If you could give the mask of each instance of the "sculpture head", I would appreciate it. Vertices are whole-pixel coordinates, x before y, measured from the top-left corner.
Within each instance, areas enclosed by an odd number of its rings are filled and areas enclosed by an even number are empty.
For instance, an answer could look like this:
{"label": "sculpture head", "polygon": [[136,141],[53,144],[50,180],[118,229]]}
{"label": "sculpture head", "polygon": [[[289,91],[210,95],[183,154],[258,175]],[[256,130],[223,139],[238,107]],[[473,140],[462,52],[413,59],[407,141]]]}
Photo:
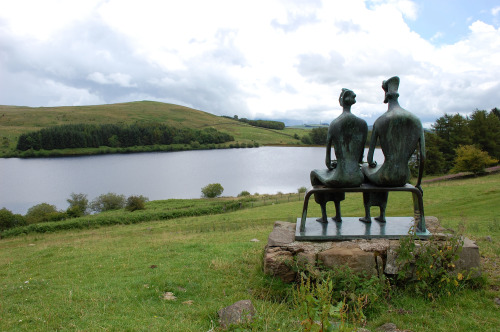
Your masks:
{"label": "sculpture head", "polygon": [[352,105],[356,103],[356,99],[355,101],[356,94],[351,90],[344,88],[343,88],[339,98],[339,102],[342,107]]}
{"label": "sculpture head", "polygon": [[382,87],[385,92],[385,94],[384,103],[388,103],[389,100],[396,100],[399,96],[398,89],[400,81],[399,77],[395,76],[387,80],[383,81],[382,86]]}

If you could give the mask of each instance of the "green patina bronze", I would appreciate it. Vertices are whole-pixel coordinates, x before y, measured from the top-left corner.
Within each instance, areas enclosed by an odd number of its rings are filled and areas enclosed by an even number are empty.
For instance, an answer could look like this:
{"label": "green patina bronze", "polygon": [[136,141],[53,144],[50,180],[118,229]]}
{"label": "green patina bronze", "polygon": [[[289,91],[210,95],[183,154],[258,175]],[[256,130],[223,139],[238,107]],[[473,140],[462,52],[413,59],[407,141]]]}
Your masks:
{"label": "green patina bronze", "polygon": [[[351,90],[347,89],[343,89],[339,98],[339,103],[343,107],[343,111],[341,115],[331,122],[327,135],[326,155],[325,162],[327,169],[313,170],[310,175],[311,183],[313,186],[322,185],[335,188],[342,187],[358,187],[363,183],[364,177],[358,164],[362,163],[364,148],[368,130],[366,122],[351,113],[351,106],[356,103],[356,94]],[[341,192],[336,193],[315,194],[315,201],[321,206],[322,216],[318,221],[327,222],[326,204],[329,200],[335,202],[336,216],[331,219],[341,222],[340,202],[345,199],[345,193]],[[331,161],[331,154],[332,144],[334,148],[336,160]]]}
{"label": "green patina bronze", "polygon": [[[423,164],[425,160],[425,148],[424,133],[422,125],[420,121],[415,115],[404,109],[399,105],[398,100],[399,95],[398,90],[400,79],[397,77],[393,77],[388,80],[383,82],[382,87],[385,92],[385,96],[384,103],[388,103],[388,110],[375,121],[373,128],[367,159],[368,163],[363,165],[362,170],[369,182],[379,186],[387,186],[392,187],[403,186],[409,181],[410,175],[408,163],[414,151],[419,147],[419,172],[416,187],[421,190],[421,180],[423,172]],[[373,156],[377,141],[379,141],[385,158],[384,164],[380,165],[373,161]]]}
{"label": "green patina bronze", "polygon": [[[425,157],[424,131],[420,120],[413,114],[402,108],[398,102],[398,89],[400,81],[398,77],[393,77],[383,82],[382,87],[385,93],[384,103],[388,103],[388,110],[376,120],[374,124],[366,163],[361,166],[367,133],[367,126],[365,121],[353,115],[350,111],[351,105],[355,103],[355,94],[351,90],[343,89],[339,102],[343,108],[343,113],[330,124],[327,139],[326,170],[313,170],[310,176],[313,187],[305,196],[302,218],[297,219],[296,240],[319,240],[380,237],[385,238],[397,238],[407,235],[409,228],[415,223],[417,235],[424,238],[430,235],[425,226],[421,182]],[[414,208],[414,217],[394,217],[388,226],[385,214],[389,191],[407,191],[412,193]],[[345,192],[359,192],[363,194],[365,216],[361,218],[348,218],[349,225],[343,228],[341,221],[340,202],[345,199]],[[321,207],[322,217],[318,219],[324,226],[318,228],[318,223],[306,227],[308,199],[313,193],[315,200]],[[410,173],[408,162],[416,150],[419,162],[417,182],[415,186],[408,184]],[[326,226],[327,221],[326,204],[329,200],[335,202],[336,214],[332,219],[336,227],[330,228]],[[376,226],[366,228],[371,223],[370,206],[380,206],[380,216],[375,218],[380,227],[380,232]],[[373,159],[373,154],[378,141],[385,157],[384,164],[378,165]],[[335,151],[336,160],[331,160],[332,143]],[[399,219],[405,225],[396,225]],[[362,221],[352,224],[352,219]]]}

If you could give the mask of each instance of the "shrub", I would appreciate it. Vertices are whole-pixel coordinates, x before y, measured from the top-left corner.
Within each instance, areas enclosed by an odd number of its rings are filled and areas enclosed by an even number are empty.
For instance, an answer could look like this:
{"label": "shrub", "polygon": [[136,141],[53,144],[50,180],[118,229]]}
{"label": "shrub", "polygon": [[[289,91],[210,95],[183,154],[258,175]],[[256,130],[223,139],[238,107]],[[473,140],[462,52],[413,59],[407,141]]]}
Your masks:
{"label": "shrub", "polygon": [[22,226],[26,225],[26,221],[24,217],[23,216],[19,214],[15,214],[5,208],[1,208],[3,209],[0,209],[0,231],[7,230],[5,229],[13,228],[18,226]]}
{"label": "shrub", "polygon": [[132,212],[138,210],[144,210],[145,208],[145,203],[150,200],[148,198],[141,195],[139,196],[132,196],[128,197],[125,209],[128,211]]}
{"label": "shrub", "polygon": [[477,174],[484,172],[485,167],[497,164],[499,161],[489,156],[487,152],[483,151],[476,147],[472,145],[463,145],[456,149],[456,153],[455,164],[452,170],[452,172],[456,173],[461,172],[471,172]]}
{"label": "shrub", "polygon": [[89,204],[87,197],[87,195],[80,193],[81,194],[71,193],[70,198],[66,200],[69,204],[67,211],[66,211],[69,217],[80,217],[84,215],[88,214],[88,210]]}
{"label": "shrub", "polygon": [[238,193],[238,197],[248,196],[251,194],[247,191],[242,191],[239,195]]}
{"label": "shrub", "polygon": [[28,224],[51,221],[57,221],[65,219],[67,215],[63,212],[57,211],[56,205],[51,205],[47,203],[42,203],[32,207],[28,209],[26,216],[26,220]]}
{"label": "shrub", "polygon": [[90,205],[90,209],[96,212],[102,212],[111,210],[115,210],[122,209],[125,205],[125,195],[120,195],[113,193],[109,193],[107,194],[101,194],[98,198],[94,199]]}
{"label": "shrub", "polygon": [[209,184],[201,189],[202,193],[202,197],[207,198],[213,198],[217,197],[221,195],[224,189],[221,184],[217,183],[212,183],[214,184]]}
{"label": "shrub", "polygon": [[303,187],[298,188],[298,193],[305,193],[307,190],[307,188],[303,186]]}
{"label": "shrub", "polygon": [[400,240],[400,247],[396,250],[398,270],[396,285],[415,295],[421,296],[425,298],[432,299],[445,295],[450,295],[463,288],[480,286],[481,282],[481,278],[474,277],[474,271],[457,271],[455,264],[463,247],[463,237],[459,234],[447,237],[443,240],[432,237],[427,241],[416,240],[414,230],[410,230],[409,236],[405,237]]}

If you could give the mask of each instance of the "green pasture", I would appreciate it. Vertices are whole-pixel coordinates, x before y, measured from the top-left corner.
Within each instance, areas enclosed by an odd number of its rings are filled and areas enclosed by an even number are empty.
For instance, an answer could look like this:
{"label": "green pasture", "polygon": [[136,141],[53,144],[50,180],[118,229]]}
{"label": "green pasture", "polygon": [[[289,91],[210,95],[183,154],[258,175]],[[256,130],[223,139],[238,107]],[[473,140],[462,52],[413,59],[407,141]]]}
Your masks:
{"label": "green pasture", "polygon": [[[0,239],[0,331],[93,330],[112,331],[215,331],[219,329],[217,311],[240,300],[251,299],[258,311],[254,323],[233,331],[301,331],[300,318],[294,315],[292,296],[294,287],[262,273],[262,255],[268,236],[276,220],[293,221],[301,214],[302,200],[297,194],[259,197],[243,201],[234,208],[203,215],[157,220],[161,217],[146,218],[146,214],[153,216],[164,211],[196,210],[227,202],[240,203],[236,198],[155,201],[147,203],[147,210],[135,212],[117,211],[109,213],[109,218],[122,219],[122,224],[107,226],[98,224],[90,228],[64,230],[50,233],[32,233]],[[424,185],[425,214],[437,216],[444,227],[455,230],[464,229],[465,235],[476,241],[480,247],[483,273],[488,281],[482,289],[465,289],[455,294],[432,301],[398,292],[380,302],[379,310],[367,316],[367,328],[373,331],[385,322],[394,322],[400,330],[423,331],[497,331],[500,324],[499,306],[494,303],[495,297],[500,297],[499,261],[500,247],[500,208],[500,174]],[[412,215],[411,195],[407,193],[390,193],[387,216]],[[360,216],[363,212],[361,194],[348,194],[342,206],[344,216]],[[311,201],[309,216],[320,216],[319,207]],[[144,214],[144,221],[126,223],[139,214]],[[165,292],[172,292],[177,300],[164,300]],[[92,217],[84,217],[80,223],[92,224]]]}

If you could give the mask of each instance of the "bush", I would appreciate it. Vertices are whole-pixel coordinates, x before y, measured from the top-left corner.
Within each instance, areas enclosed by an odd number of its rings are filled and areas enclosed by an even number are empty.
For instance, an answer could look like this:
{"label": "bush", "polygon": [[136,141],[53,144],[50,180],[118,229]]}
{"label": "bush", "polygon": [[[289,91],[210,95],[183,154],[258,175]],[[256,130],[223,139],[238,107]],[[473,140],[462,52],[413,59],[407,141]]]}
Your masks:
{"label": "bush", "polygon": [[303,187],[298,188],[298,193],[305,193],[307,190],[307,188],[303,186]]}
{"label": "bush", "polygon": [[51,221],[57,221],[65,219],[67,215],[63,212],[57,211],[56,205],[51,205],[47,203],[42,203],[32,207],[28,209],[26,216],[26,220],[28,224]]}
{"label": "bush", "polygon": [[468,271],[456,270],[455,264],[459,258],[459,255],[462,250],[464,241],[462,236],[459,234],[447,237],[443,240],[432,237],[428,241],[417,240],[414,231],[410,230],[409,236],[405,237],[400,240],[400,246],[396,251],[397,258],[396,262],[399,269],[395,285],[405,289],[410,294],[423,297],[429,299],[434,299],[443,296],[449,296],[460,290],[468,287],[472,288],[480,286],[482,282],[481,278],[474,277],[475,271]]}
{"label": "bush", "polygon": [[251,194],[247,191],[242,191],[239,195],[238,193],[238,197],[248,196]]}
{"label": "bush", "polygon": [[125,209],[128,211],[132,212],[138,210],[144,210],[145,208],[145,203],[150,200],[148,198],[141,195],[139,196],[132,196],[128,197]]}
{"label": "bush", "polygon": [[80,217],[88,214],[88,210],[89,204],[87,197],[87,195],[80,193],[81,194],[71,193],[70,198],[66,200],[69,204],[67,211],[66,211],[69,217]]}
{"label": "bush", "polygon": [[456,153],[455,164],[452,170],[452,172],[456,173],[461,172],[471,172],[475,174],[483,173],[486,167],[494,165],[499,161],[489,156],[487,152],[483,151],[476,147],[472,145],[463,145],[456,149]]}
{"label": "bush", "polygon": [[125,205],[125,195],[120,195],[113,193],[109,193],[107,194],[101,194],[98,198],[94,199],[90,205],[90,209],[96,212],[102,212],[111,210],[115,210],[122,209]]}
{"label": "bush", "polygon": [[214,184],[209,184],[201,189],[203,198],[213,198],[217,197],[221,195],[224,189],[221,184],[217,183],[212,183]]}
{"label": "bush", "polygon": [[7,208],[3,208],[1,209],[0,210],[0,231],[7,230],[5,229],[13,228],[18,226],[22,226],[26,225],[26,221],[24,217],[22,215],[18,214],[14,214],[9,210],[5,209]]}

